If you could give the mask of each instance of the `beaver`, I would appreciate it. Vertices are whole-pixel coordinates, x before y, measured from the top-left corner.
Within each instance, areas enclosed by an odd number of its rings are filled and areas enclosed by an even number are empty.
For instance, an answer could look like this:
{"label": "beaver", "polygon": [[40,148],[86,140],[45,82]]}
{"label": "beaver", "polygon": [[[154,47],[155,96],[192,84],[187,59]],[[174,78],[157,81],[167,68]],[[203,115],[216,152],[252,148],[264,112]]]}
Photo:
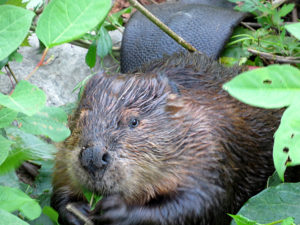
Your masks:
{"label": "beaver", "polygon": [[[144,67],[134,74],[99,74],[90,79],[86,86],[78,107],[70,121],[71,136],[65,140],[57,154],[54,175],[51,205],[58,211],[60,224],[84,224],[76,216],[66,210],[66,205],[71,202],[83,213],[93,220],[95,224],[112,224],[127,225],[142,224],[181,225],[185,224],[216,225],[229,224],[230,218],[226,213],[235,213],[247,199],[260,191],[265,187],[267,179],[274,170],[272,159],[273,134],[278,126],[282,110],[268,110],[249,106],[235,99],[222,89],[222,85],[242,71],[240,67],[226,68],[208,57],[195,53],[180,53],[155,61]],[[104,196],[94,211],[90,211],[88,204],[82,193],[83,188]]]}

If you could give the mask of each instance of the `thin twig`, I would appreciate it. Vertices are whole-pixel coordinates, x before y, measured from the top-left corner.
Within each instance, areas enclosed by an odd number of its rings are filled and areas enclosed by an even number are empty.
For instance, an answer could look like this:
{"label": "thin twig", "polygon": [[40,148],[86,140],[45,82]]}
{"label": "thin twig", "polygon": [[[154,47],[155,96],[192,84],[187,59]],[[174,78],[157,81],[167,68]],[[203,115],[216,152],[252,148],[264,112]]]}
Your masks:
{"label": "thin twig", "polygon": [[249,47],[248,51],[253,54],[269,60],[273,60],[277,62],[286,63],[292,63],[297,64],[295,63],[300,63],[300,57],[288,57],[280,56],[269,53],[258,51],[254,49],[250,49]]}
{"label": "thin twig", "polygon": [[244,22],[242,23],[252,27],[253,28],[258,28],[262,27],[262,25],[258,23],[252,22]]}
{"label": "thin twig", "polygon": [[161,29],[178,43],[183,47],[189,51],[192,52],[198,51],[201,54],[197,49],[190,44],[186,42],[183,38],[179,36],[161,21],[137,1],[135,0],[128,0],[130,4],[138,10],[144,15],[151,21]]}
{"label": "thin twig", "polygon": [[241,22],[242,25],[249,29],[253,31],[257,31],[255,29],[248,24],[244,22]]}
{"label": "thin twig", "polygon": [[34,69],[25,79],[25,80],[29,80],[31,77],[37,70],[41,65],[43,65],[45,57],[49,49],[50,48],[46,48],[43,53],[42,57],[40,61]]}
{"label": "thin twig", "polygon": [[14,79],[17,84],[18,82],[18,81],[15,75],[11,69],[8,63],[4,66],[7,68]]}
{"label": "thin twig", "polygon": [[8,68],[4,67],[6,72],[6,74],[11,83],[11,85],[13,88],[14,90],[15,86],[15,85],[10,75],[9,74]]}
{"label": "thin twig", "polygon": [[67,203],[66,209],[72,213],[80,219],[80,220],[84,222],[84,225],[94,225],[94,224],[88,217],[83,214],[75,207],[70,203],[68,205]]}
{"label": "thin twig", "polygon": [[295,7],[292,12],[292,21],[294,22],[298,22],[298,11],[296,7]]}

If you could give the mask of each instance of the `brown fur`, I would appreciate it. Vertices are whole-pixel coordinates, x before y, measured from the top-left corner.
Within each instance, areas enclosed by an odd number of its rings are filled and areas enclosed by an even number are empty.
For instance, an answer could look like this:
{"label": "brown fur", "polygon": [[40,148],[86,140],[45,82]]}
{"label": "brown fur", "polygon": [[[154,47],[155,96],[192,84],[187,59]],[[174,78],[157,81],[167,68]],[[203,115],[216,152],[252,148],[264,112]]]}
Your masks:
{"label": "brown fur", "polygon": [[[193,54],[179,54],[153,63],[141,69],[139,73],[131,75],[96,75],[88,83],[78,108],[70,122],[72,134],[63,144],[57,156],[53,185],[54,189],[52,204],[59,212],[63,222],[69,225],[74,218],[66,214],[64,207],[69,202],[84,201],[81,192],[82,186],[105,196],[97,210],[103,211],[90,214],[98,224],[228,224],[229,220],[225,213],[235,213],[244,202],[263,188],[269,175],[273,173],[272,152],[273,135],[279,123],[281,111],[260,109],[246,105],[232,98],[222,88],[222,84],[229,80],[242,70],[238,68],[225,68],[204,56]],[[100,151],[110,154],[109,166],[92,174],[81,165],[80,154],[91,146],[96,146]],[[134,128],[127,126],[131,118],[139,118],[140,124]]]}

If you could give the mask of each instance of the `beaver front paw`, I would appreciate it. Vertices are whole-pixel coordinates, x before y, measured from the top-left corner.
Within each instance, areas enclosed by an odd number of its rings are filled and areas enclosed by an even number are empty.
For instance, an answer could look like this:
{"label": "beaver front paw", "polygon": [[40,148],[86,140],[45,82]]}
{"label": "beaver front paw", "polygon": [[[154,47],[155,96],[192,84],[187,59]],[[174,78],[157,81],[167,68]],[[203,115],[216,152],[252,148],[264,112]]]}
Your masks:
{"label": "beaver front paw", "polygon": [[102,200],[98,202],[94,210],[91,212],[90,217],[92,220],[96,225],[100,224],[111,225],[127,225],[131,224],[129,220],[130,218],[130,214],[129,212],[126,204],[121,197],[117,195],[113,195],[113,196],[106,197],[102,199]]}

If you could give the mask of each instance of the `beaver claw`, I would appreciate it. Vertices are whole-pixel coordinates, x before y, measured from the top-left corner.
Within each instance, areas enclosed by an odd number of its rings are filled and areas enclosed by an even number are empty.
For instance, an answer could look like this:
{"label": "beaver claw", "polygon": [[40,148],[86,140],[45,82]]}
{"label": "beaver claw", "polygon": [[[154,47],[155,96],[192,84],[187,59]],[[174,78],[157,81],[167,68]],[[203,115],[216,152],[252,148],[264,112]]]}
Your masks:
{"label": "beaver claw", "polygon": [[102,200],[98,202],[94,210],[91,212],[90,217],[95,224],[96,225],[100,224],[111,225],[117,225],[115,224],[122,225],[132,224],[127,220],[131,217],[129,217],[129,213],[127,207],[125,203],[120,196],[116,195],[114,195],[102,199]]}

